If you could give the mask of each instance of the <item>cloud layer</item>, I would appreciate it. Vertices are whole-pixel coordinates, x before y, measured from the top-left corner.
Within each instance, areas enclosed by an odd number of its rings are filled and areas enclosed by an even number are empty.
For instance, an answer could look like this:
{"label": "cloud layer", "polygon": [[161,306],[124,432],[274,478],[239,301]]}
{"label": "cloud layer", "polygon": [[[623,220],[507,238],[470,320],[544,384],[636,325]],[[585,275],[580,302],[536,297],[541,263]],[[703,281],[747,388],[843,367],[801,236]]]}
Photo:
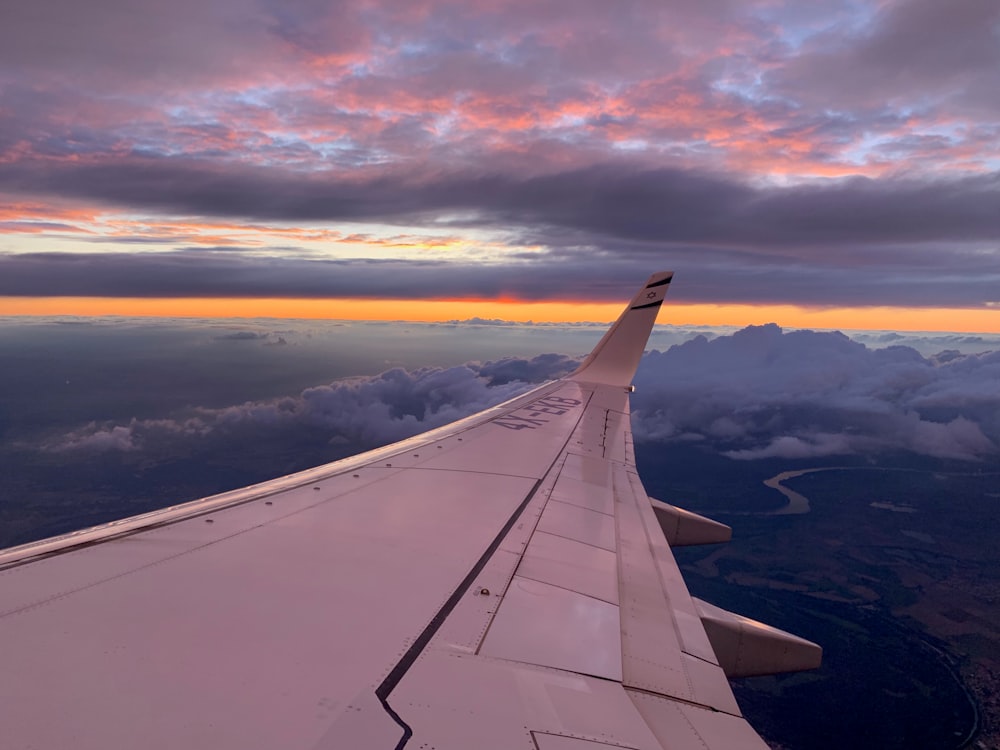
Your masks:
{"label": "cloud layer", "polygon": [[46,444],[50,451],[158,451],[165,445],[175,446],[184,441],[243,439],[250,433],[264,439],[291,426],[326,432],[332,444],[352,446],[352,452],[389,443],[449,423],[508,399],[525,389],[529,384],[569,373],[579,362],[563,355],[547,354],[530,359],[510,358],[484,364],[473,363],[449,368],[391,369],[373,377],[350,378],[303,390],[298,396],[241,404],[219,409],[198,408],[178,419],[133,419],[127,424],[91,424]]}
{"label": "cloud layer", "polygon": [[[0,296],[52,296],[425,299],[510,298],[526,300],[577,300],[621,303],[652,270],[669,267],[678,274],[670,299],[690,303],[748,303],[834,306],[971,307],[1000,307],[1000,255],[960,247],[947,250],[928,248],[918,262],[904,263],[909,253],[898,248],[872,248],[851,253],[830,254],[812,263],[803,251],[736,252],[722,247],[673,247],[667,243],[654,247],[632,242],[612,256],[599,248],[583,247],[562,251],[557,262],[550,256],[464,263],[449,259],[355,258],[291,257],[277,253],[246,253],[198,249],[161,253],[29,253],[0,256]],[[872,328],[879,328],[878,317],[873,317]]]}
{"label": "cloud layer", "polygon": [[[1000,451],[1000,351],[968,355],[949,350],[927,358],[905,346],[871,349],[838,333],[788,332],[767,324],[708,340],[703,336],[644,356],[635,380],[633,427],[637,440],[695,442],[735,459],[790,458],[906,452],[945,459],[975,460],[996,459]],[[214,409],[198,409],[174,419],[133,420],[127,424],[91,424],[48,442],[48,451],[146,452],[152,458],[166,448],[196,450],[200,441],[279,440],[286,430],[306,429],[347,453],[397,440],[446,423],[511,397],[534,383],[564,375],[576,366],[576,359],[554,354],[445,368],[393,369],[376,376],[338,381],[302,391],[299,395]]]}
{"label": "cloud layer", "polygon": [[709,341],[701,338],[646,356],[637,378],[635,430],[639,438],[704,441],[735,459],[775,457],[795,458],[905,451],[941,458],[982,459],[1000,452],[1000,351],[965,355],[952,351],[925,358],[912,348],[897,346],[873,350],[838,333],[785,332],[773,325],[753,327]]}

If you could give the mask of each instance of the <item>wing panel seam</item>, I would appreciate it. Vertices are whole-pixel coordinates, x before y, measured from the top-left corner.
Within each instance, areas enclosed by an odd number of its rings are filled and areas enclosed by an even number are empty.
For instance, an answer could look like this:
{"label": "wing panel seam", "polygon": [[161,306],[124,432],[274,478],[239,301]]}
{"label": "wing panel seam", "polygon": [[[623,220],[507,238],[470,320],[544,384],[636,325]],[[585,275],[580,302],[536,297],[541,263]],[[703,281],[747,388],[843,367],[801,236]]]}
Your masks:
{"label": "wing panel seam", "polygon": [[388,697],[406,674],[465,594],[475,579],[495,553],[538,491],[545,479],[567,452],[567,447],[585,413],[593,394],[588,394],[576,424],[569,434],[541,479],[536,480],[532,488],[470,571],[434,616],[375,690],[375,694],[387,712],[405,733],[396,746],[396,750],[402,750],[412,735],[412,729],[392,708],[388,702]]}

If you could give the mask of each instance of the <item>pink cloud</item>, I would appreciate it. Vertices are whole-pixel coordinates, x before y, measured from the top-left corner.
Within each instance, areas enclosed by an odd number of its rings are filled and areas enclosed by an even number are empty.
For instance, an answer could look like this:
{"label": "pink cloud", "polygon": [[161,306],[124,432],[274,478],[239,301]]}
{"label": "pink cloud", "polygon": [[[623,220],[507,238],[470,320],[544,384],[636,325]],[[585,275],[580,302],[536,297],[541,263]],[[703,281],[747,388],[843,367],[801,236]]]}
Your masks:
{"label": "pink cloud", "polygon": [[[810,14],[770,3],[635,2],[622,7],[584,1],[568,15],[562,2],[336,4],[259,2],[158,6],[147,14],[126,12],[111,0],[104,8],[46,0],[47,17],[63,17],[65,24],[50,29],[43,24],[41,11],[22,11],[0,31],[0,60],[8,64],[7,98],[16,104],[1,114],[6,132],[24,137],[0,147],[7,160],[30,154],[55,158],[114,157],[133,151],[309,168],[407,160],[488,159],[491,154],[531,152],[537,170],[537,145],[558,141],[574,148],[555,148],[558,167],[604,160],[624,148],[642,151],[648,163],[734,169],[749,176],[775,174],[803,177],[885,173],[902,160],[928,171],[990,169],[996,157],[988,142],[971,137],[978,122],[959,119],[952,136],[927,151],[929,119],[908,109],[891,118],[870,108],[877,81],[835,90],[827,72],[842,69],[840,56],[867,54],[875,71],[887,70],[895,54],[908,66],[899,36],[929,27],[936,16],[922,2],[898,3],[876,14],[874,30],[864,37],[851,30],[849,14],[836,2],[820,4]],[[980,0],[962,0],[962,7],[936,37],[944,47],[934,58],[953,63],[951,73],[928,71],[929,84],[968,98],[990,62],[988,48],[961,53],[954,36],[994,12]],[[797,49],[786,41],[792,27],[806,36]],[[820,19],[835,24],[821,33]]]}

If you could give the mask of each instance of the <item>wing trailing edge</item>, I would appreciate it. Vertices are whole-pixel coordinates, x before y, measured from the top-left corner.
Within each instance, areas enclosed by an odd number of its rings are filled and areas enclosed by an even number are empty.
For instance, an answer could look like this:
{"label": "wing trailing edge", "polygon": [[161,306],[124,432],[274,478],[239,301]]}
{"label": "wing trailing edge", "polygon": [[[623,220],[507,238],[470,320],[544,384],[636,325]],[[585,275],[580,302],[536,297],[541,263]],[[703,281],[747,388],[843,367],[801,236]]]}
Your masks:
{"label": "wing trailing edge", "polygon": [[617,320],[578,369],[567,378],[577,381],[625,387],[630,385],[673,276],[673,272],[660,272],[652,275],[635,295]]}

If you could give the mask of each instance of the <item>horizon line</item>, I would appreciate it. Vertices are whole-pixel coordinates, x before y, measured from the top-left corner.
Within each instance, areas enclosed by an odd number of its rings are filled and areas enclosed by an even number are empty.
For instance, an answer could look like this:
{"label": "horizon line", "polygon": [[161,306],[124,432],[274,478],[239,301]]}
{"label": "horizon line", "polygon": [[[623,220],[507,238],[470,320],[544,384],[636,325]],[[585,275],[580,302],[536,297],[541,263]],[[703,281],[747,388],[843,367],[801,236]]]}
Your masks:
{"label": "horizon line", "polygon": [[[339,320],[352,321],[430,323],[466,322],[473,318],[514,323],[611,324],[621,313],[623,302],[561,301],[528,301],[505,299],[452,299],[244,298],[24,297],[0,296],[0,317],[88,317]],[[984,334],[1000,334],[1000,310],[989,308],[922,308],[883,306],[807,306],[791,304],[703,303],[670,302],[669,298],[660,315],[660,323],[687,327],[710,326],[742,327],[774,323],[784,328],[871,331],[897,331]]]}

